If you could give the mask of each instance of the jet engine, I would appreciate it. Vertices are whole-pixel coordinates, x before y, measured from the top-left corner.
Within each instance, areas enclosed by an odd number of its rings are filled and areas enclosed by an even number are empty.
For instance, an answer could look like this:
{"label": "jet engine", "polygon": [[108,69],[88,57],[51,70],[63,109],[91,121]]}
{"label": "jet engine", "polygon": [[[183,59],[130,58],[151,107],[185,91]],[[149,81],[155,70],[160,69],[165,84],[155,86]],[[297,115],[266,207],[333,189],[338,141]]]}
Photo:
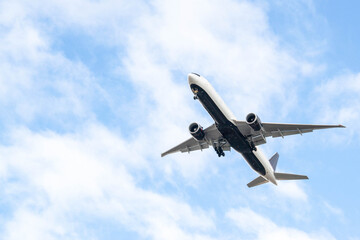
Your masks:
{"label": "jet engine", "polygon": [[249,113],[246,117],[246,121],[249,126],[255,131],[259,131],[263,129],[262,124],[259,118],[256,114],[252,113]]}
{"label": "jet engine", "polygon": [[205,135],[205,133],[201,125],[197,123],[192,123],[191,125],[190,123],[189,129],[190,133],[196,140],[200,141],[204,139]]}

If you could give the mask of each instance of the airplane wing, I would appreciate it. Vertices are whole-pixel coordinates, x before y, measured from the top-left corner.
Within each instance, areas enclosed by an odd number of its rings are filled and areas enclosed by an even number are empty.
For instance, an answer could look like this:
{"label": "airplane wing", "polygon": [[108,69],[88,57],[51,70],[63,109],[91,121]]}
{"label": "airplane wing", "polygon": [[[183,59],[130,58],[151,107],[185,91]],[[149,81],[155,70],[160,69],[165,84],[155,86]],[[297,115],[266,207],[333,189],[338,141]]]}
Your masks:
{"label": "airplane wing", "polygon": [[290,135],[306,133],[311,132],[314,130],[333,128],[344,128],[344,126],[342,125],[321,125],[301,124],[290,124],[270,123],[265,123],[264,122],[263,127],[266,133],[266,137],[270,136],[274,138],[277,137],[282,137]]}
{"label": "airplane wing", "polygon": [[161,158],[169,154],[177,152],[186,152],[190,153],[191,151],[202,150],[208,148],[210,147],[208,146],[221,146],[224,152],[225,151],[230,151],[230,146],[228,142],[223,138],[221,134],[217,129],[215,125],[215,123],[204,130],[205,134],[205,136],[204,140],[198,141],[192,137],[176,146],[161,154]]}
{"label": "airplane wing", "polygon": [[344,128],[344,125],[322,125],[300,124],[295,124],[273,123],[262,123],[263,131],[255,131],[244,121],[234,121],[242,134],[246,137],[251,137],[255,145],[259,145],[265,143],[265,137],[272,137],[274,138],[279,137],[283,137],[291,135],[313,132],[313,130],[332,128]]}

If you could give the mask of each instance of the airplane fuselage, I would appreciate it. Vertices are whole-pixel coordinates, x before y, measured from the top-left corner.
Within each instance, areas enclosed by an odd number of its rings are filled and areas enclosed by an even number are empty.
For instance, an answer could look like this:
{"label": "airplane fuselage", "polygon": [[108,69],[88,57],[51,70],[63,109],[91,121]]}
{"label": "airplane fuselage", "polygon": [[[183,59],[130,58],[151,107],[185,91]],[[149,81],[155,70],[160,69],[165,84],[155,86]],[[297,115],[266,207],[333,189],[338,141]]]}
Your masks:
{"label": "airplane fuselage", "polygon": [[188,77],[190,87],[195,96],[211,116],[215,122],[217,129],[228,142],[232,148],[233,148],[243,156],[252,169],[272,183],[276,184],[274,172],[268,160],[264,156],[258,148],[255,152],[243,134],[242,134],[234,123],[235,117],[207,80],[197,74],[191,73]]}

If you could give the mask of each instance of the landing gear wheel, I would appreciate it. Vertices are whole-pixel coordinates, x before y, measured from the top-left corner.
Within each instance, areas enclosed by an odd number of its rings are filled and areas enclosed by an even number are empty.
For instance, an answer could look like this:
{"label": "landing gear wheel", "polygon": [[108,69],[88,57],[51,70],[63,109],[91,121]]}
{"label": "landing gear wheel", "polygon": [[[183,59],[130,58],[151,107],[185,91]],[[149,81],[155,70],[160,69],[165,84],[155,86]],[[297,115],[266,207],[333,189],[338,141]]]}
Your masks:
{"label": "landing gear wheel", "polygon": [[198,98],[198,96],[196,95],[192,97],[194,98],[192,99],[197,100]]}
{"label": "landing gear wheel", "polygon": [[222,148],[220,147],[216,147],[214,148],[216,152],[218,155],[218,157],[225,156],[225,153],[224,153]]}

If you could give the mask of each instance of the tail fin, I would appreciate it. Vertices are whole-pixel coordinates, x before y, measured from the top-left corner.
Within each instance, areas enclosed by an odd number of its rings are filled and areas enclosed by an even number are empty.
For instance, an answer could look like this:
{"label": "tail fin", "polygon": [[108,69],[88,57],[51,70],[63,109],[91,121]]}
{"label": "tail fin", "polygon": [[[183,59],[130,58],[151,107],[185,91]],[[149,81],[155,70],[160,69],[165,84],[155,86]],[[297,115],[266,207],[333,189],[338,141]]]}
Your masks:
{"label": "tail fin", "polygon": [[279,154],[277,153],[275,153],[270,159],[269,161],[274,171],[276,170],[277,162],[278,164]]}
{"label": "tail fin", "polygon": [[303,175],[292,174],[286,173],[279,173],[275,172],[274,174],[276,179],[279,180],[295,180],[306,179],[310,179],[307,176]]}
{"label": "tail fin", "polygon": [[276,180],[293,180],[304,179],[308,179],[308,177],[304,175],[291,174],[287,173],[281,173],[275,172],[279,157],[279,154],[277,153],[275,153],[270,159],[269,161],[274,171],[274,173]]}

